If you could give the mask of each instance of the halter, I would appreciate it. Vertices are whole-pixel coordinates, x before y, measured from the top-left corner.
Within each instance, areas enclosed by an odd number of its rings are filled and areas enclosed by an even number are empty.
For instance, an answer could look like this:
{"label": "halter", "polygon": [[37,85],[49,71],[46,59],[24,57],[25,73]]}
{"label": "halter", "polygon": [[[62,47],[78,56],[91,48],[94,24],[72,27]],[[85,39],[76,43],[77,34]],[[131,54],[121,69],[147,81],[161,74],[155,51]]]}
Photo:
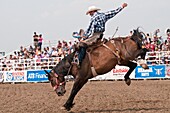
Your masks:
{"label": "halter", "polygon": [[58,79],[59,75],[55,72],[55,69],[54,71],[53,69],[56,80],[56,84],[57,85],[53,86],[53,90],[56,90],[58,87],[63,85],[64,83],[65,85],[65,81],[64,81],[60,83],[59,83]]}

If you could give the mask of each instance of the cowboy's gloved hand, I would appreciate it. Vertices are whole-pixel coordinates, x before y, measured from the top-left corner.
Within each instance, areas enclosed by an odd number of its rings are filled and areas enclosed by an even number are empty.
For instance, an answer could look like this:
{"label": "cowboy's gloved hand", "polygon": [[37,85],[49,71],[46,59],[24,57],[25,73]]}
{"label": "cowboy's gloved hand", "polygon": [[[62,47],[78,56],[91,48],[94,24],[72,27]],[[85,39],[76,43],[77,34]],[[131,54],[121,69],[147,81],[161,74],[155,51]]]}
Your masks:
{"label": "cowboy's gloved hand", "polygon": [[80,41],[83,41],[87,39],[87,37],[86,36],[82,36],[82,40]]}
{"label": "cowboy's gloved hand", "polygon": [[123,8],[127,7],[128,4],[127,3],[123,3],[122,5],[122,9]]}

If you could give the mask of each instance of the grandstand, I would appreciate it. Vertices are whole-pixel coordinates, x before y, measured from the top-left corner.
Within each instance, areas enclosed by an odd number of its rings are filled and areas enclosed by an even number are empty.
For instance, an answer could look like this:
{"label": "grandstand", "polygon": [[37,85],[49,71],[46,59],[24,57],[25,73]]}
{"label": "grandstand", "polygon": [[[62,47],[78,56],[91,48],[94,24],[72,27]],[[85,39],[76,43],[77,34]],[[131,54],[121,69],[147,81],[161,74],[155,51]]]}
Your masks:
{"label": "grandstand", "polygon": [[[21,46],[20,49],[12,51],[12,52],[5,54],[7,55],[2,55],[0,58],[0,71],[13,71],[30,70],[37,70],[46,69],[50,69],[58,63],[61,59],[72,51],[72,43],[77,43],[75,40],[74,42],[68,41],[58,41],[56,40],[52,41],[46,40],[45,42],[44,40],[42,47],[44,49],[38,51],[35,49],[33,44],[32,44],[25,46]],[[63,47],[60,47],[61,46]]]}

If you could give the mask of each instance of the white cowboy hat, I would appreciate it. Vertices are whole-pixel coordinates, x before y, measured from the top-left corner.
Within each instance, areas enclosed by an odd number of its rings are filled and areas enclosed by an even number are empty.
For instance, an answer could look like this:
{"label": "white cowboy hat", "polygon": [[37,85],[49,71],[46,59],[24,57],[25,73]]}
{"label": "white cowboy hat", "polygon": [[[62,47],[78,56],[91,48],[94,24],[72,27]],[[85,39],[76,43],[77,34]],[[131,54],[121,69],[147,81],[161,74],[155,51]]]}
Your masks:
{"label": "white cowboy hat", "polygon": [[94,11],[102,10],[100,9],[95,6],[90,6],[88,9],[88,11],[86,13],[87,16],[89,13],[89,12]]}

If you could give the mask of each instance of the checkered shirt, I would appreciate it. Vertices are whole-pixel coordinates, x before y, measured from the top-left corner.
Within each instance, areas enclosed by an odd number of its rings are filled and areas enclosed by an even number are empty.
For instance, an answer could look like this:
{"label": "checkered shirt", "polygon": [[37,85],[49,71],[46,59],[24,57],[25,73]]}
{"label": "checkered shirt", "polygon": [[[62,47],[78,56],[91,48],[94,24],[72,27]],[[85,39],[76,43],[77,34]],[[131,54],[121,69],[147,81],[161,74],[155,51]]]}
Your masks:
{"label": "checkered shirt", "polygon": [[93,13],[95,14],[91,17],[90,24],[84,35],[84,36],[88,38],[88,37],[94,33],[100,32],[104,32],[105,30],[105,23],[110,19],[113,17],[122,10],[122,7],[118,7],[116,10],[112,10],[104,13],[97,12]]}

